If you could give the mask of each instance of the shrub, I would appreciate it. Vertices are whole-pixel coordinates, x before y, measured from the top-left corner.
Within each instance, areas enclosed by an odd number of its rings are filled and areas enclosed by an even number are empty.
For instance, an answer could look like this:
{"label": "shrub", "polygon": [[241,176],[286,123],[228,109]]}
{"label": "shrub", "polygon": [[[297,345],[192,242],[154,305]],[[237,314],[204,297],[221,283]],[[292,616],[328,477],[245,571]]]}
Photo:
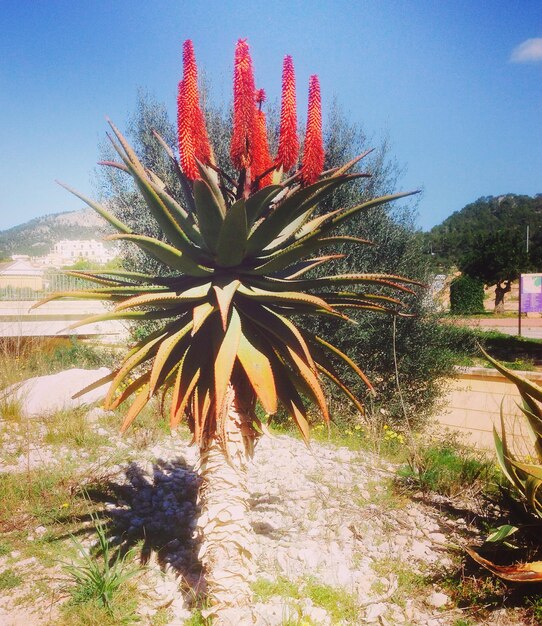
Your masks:
{"label": "shrub", "polygon": [[484,284],[478,279],[473,278],[467,275],[463,275],[453,280],[450,287],[450,309],[452,314],[465,315],[475,314],[484,312]]}

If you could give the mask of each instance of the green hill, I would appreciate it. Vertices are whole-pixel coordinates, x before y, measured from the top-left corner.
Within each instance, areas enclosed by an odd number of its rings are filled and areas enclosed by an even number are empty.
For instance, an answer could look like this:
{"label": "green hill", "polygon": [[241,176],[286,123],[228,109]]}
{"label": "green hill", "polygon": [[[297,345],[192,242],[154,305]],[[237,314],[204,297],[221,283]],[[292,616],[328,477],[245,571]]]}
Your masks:
{"label": "green hill", "polygon": [[529,229],[529,247],[533,264],[542,266],[542,194],[538,194],[533,197],[522,195],[508,194],[496,197],[490,196],[483,197],[455,212],[440,224],[424,234],[427,252],[431,252],[436,263],[448,268],[453,265],[461,266],[466,259],[472,256],[481,242],[498,233],[506,233],[514,236],[519,245],[526,244],[527,225]]}

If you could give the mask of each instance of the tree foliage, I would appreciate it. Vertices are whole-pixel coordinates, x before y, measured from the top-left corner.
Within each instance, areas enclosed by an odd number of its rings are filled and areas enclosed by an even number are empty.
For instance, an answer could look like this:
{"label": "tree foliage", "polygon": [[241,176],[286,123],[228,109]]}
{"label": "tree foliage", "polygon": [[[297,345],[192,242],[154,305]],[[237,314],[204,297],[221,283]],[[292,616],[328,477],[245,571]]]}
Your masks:
{"label": "tree foliage", "polygon": [[516,230],[501,230],[490,233],[479,239],[475,247],[464,259],[460,267],[466,274],[482,281],[487,285],[494,285],[501,282],[514,280],[518,278],[520,273],[529,270],[532,265],[530,257],[526,250],[524,234]]}
{"label": "tree foliage", "polygon": [[[509,194],[497,197],[482,197],[453,214],[424,236],[426,249],[432,251],[436,262],[446,267],[452,266],[465,267],[465,271],[473,272],[488,284],[495,284],[499,280],[505,280],[521,271],[525,271],[532,265],[540,267],[541,258],[537,243],[542,240],[542,193],[533,196]],[[481,259],[494,252],[496,261],[491,263],[491,270],[484,273],[481,267],[484,263]],[[530,233],[530,252],[528,256],[520,253],[526,249],[527,225]]]}
{"label": "tree foliage", "polygon": [[452,314],[463,315],[468,315],[480,313],[484,312],[484,286],[483,282],[468,275],[463,275],[454,279],[450,286],[450,309]]}

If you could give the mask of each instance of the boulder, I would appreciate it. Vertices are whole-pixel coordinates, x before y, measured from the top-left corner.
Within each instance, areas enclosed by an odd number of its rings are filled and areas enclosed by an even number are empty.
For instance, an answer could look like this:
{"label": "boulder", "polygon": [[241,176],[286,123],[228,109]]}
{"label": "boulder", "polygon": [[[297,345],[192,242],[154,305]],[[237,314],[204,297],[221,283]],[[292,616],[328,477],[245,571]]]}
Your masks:
{"label": "boulder", "polygon": [[110,383],[106,383],[86,393],[77,399],[71,397],[87,386],[111,373],[108,368],[103,367],[95,370],[89,370],[74,368],[50,375],[35,377],[10,386],[0,392],[0,419],[1,417],[1,401],[16,401],[20,406],[21,413],[30,418],[50,414],[62,410],[72,410],[79,407],[96,403],[104,399]]}

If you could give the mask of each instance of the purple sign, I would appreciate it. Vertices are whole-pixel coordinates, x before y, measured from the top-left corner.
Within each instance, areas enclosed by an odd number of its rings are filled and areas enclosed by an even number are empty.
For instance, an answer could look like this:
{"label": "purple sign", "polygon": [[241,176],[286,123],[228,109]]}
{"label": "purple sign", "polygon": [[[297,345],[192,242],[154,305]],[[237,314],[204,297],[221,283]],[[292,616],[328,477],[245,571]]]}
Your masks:
{"label": "purple sign", "polygon": [[520,297],[521,307],[520,312],[524,313],[533,312],[542,313],[542,274],[522,274],[520,277]]}

